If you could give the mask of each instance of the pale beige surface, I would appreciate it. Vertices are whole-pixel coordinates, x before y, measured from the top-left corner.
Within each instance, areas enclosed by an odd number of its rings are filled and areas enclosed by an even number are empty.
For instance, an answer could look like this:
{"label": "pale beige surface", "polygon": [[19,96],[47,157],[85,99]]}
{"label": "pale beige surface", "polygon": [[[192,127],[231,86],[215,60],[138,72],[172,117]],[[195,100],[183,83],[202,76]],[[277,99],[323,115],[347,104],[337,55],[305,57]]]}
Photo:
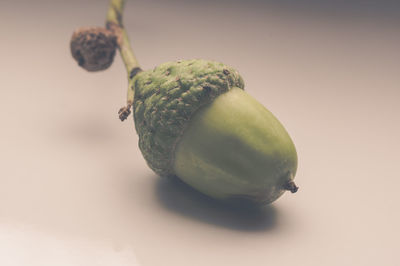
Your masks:
{"label": "pale beige surface", "polygon": [[142,1],[128,2],[126,22],[137,56],[145,69],[166,61],[184,58],[202,58],[218,60],[236,67],[245,79],[247,91],[271,110],[287,128],[298,148],[299,166],[296,180],[301,189],[296,195],[286,194],[262,213],[247,214],[222,208],[183,187],[159,178],[148,169],[137,147],[137,138],[131,119],[121,124],[115,112],[124,103],[126,80],[123,66],[119,56],[111,69],[100,73],[87,73],[76,66],[69,53],[68,42],[74,28],[85,25],[102,25],[107,1],[34,1],[1,1],[0,6],[1,57],[0,122],[0,265],[135,265],[135,259],[143,266],[230,265],[400,265],[399,250],[400,225],[399,203],[400,95],[400,45],[398,6],[368,11],[356,7],[322,8],[279,6],[251,1],[246,3],[234,2],[158,1]]}

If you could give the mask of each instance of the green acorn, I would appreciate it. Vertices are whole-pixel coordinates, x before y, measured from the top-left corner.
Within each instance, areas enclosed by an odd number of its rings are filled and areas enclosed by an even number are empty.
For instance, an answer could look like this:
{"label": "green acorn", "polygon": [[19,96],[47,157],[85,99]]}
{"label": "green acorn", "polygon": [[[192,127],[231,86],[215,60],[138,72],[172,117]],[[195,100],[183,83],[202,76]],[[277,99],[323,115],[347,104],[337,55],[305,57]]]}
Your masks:
{"label": "green acorn", "polygon": [[165,63],[152,70],[139,73],[132,81],[132,88],[135,92],[133,106],[136,130],[139,136],[139,146],[143,155],[151,169],[161,176],[176,176],[202,193],[218,199],[244,198],[259,203],[270,203],[282,194],[295,175],[297,166],[296,150],[287,132],[275,117],[257,101],[244,91],[243,80],[236,70],[223,64],[199,59]]}
{"label": "green acorn", "polygon": [[293,181],[297,168],[297,156],[295,146],[281,123],[263,106],[243,90],[244,84],[243,80],[236,70],[221,63],[199,59],[164,63],[152,70],[141,71],[133,54],[121,22],[121,13],[123,6],[123,0],[111,0],[106,27],[117,36],[118,44],[129,74],[128,105],[120,110],[120,119],[125,120],[133,107],[135,127],[139,137],[139,147],[150,168],[160,176],[175,176],[202,193],[219,200],[241,199],[259,204],[271,203],[288,190],[295,193],[298,189]]}

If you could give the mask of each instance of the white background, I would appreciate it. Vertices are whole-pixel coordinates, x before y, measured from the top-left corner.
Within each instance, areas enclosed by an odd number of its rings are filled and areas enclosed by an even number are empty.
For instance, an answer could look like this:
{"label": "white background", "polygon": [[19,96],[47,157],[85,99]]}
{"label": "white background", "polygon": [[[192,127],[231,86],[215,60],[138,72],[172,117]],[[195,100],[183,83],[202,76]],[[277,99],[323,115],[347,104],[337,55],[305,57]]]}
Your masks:
{"label": "white background", "polygon": [[400,112],[400,63],[399,6],[388,1],[366,1],[359,5],[352,1],[338,6],[328,1],[296,4],[254,1],[148,1],[128,1],[124,20],[136,54],[144,69],[149,69],[162,62],[179,59],[202,58],[220,61],[237,68],[245,79],[246,90],[276,115],[285,126],[295,142],[300,157],[296,181],[301,190],[295,194],[288,193],[259,213],[251,213],[222,207],[183,186],[157,177],[146,165],[137,146],[137,138],[131,118],[122,123],[117,119],[117,111],[124,103],[127,83],[123,65],[118,56],[110,70],[99,73],[88,73],[77,66],[69,54],[69,37],[78,26],[104,25],[107,1],[1,1],[0,6],[0,68],[1,72],[0,85],[0,265],[138,265],[150,266],[251,265],[399,265],[399,216]]}

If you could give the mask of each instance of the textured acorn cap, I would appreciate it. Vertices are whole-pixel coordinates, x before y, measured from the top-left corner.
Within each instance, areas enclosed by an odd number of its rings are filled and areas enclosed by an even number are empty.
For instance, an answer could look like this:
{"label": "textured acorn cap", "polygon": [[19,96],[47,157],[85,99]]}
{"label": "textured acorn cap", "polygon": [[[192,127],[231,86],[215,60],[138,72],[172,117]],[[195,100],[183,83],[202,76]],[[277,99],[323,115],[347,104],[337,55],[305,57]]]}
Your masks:
{"label": "textured acorn cap", "polygon": [[90,28],[80,28],[73,33],[71,40],[70,47],[73,58],[77,61],[79,65],[88,71],[97,71],[107,69],[112,64],[116,51],[117,46],[116,37],[111,31],[101,27],[92,27]]}
{"label": "textured acorn cap", "polygon": [[199,108],[211,102],[218,96],[228,91],[234,87],[244,89],[243,80],[236,70],[219,62],[200,60],[186,60],[165,63],[152,70],[142,72],[136,75],[131,81],[132,89],[136,92],[133,105],[136,130],[139,136],[139,146],[145,159],[152,170],[162,176],[173,175],[174,151],[190,119]]}

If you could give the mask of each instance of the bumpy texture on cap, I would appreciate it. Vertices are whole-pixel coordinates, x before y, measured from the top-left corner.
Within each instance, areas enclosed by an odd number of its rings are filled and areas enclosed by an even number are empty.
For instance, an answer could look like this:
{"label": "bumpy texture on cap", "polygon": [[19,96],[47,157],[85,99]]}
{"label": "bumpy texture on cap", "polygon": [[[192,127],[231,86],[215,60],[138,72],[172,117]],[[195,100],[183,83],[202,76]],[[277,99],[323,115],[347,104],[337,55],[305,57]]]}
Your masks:
{"label": "bumpy texture on cap", "polygon": [[70,47],[72,55],[79,65],[88,71],[97,71],[106,69],[112,64],[116,51],[117,46],[116,37],[112,32],[104,28],[98,27],[93,27],[91,28],[81,28],[75,31],[71,39]]}
{"label": "bumpy texture on cap", "polygon": [[145,159],[152,170],[161,176],[173,175],[172,169],[174,150],[190,119],[199,108],[209,103],[219,95],[228,91],[233,87],[244,88],[243,80],[236,70],[221,63],[197,59],[165,63],[152,70],[139,73],[131,82],[132,88],[135,92],[135,98],[133,106],[136,131],[139,136],[139,146]]}

